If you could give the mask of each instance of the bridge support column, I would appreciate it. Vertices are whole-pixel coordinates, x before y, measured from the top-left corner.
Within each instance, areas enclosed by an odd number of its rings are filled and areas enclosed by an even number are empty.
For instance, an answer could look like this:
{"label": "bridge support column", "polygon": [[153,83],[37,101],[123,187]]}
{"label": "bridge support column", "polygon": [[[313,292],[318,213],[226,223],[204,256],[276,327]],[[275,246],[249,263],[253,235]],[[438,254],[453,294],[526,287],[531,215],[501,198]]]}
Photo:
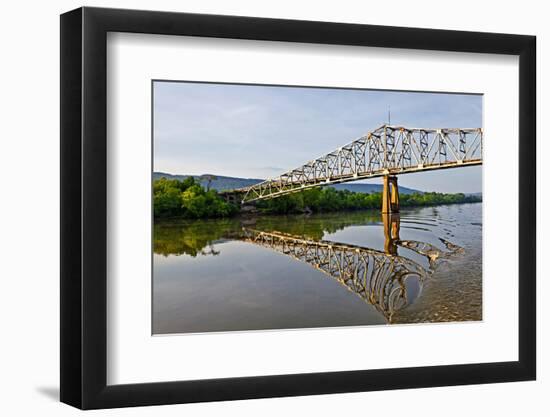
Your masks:
{"label": "bridge support column", "polygon": [[399,233],[400,231],[400,218],[399,214],[389,214],[383,213],[382,216],[384,231],[385,240],[384,249],[386,254],[393,255],[397,255],[397,243],[400,239]]}
{"label": "bridge support column", "polygon": [[239,206],[241,205],[242,198],[244,194],[240,192],[234,192],[227,191],[217,194],[225,200],[225,202]]}
{"label": "bridge support column", "polygon": [[383,177],[382,207],[382,213],[399,213],[399,196],[398,185],[396,176],[391,176],[387,175]]}

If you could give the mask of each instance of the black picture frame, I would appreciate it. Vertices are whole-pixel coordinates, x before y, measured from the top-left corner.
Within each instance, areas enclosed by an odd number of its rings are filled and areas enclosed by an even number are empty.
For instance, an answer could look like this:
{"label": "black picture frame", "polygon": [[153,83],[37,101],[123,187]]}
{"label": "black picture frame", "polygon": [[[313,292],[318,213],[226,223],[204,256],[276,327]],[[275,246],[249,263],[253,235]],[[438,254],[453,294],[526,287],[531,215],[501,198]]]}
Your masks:
{"label": "black picture frame", "polygon": [[[536,38],[532,36],[395,27],[196,14],[95,8],[84,7],[61,15],[61,325],[61,401],[82,409],[88,409],[335,393],[533,380],[536,376],[536,128]],[[264,376],[107,386],[107,308],[107,179],[106,42],[108,32],[122,32],[278,41],[515,55],[519,57],[519,316],[519,361],[506,362]]]}

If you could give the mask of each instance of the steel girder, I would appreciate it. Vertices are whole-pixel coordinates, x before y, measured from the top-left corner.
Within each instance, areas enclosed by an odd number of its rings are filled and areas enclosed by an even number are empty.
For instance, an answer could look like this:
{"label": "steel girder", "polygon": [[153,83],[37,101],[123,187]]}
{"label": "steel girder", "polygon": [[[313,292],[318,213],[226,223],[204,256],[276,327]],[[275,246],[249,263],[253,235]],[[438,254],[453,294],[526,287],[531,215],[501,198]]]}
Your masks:
{"label": "steel girder", "polygon": [[383,125],[373,131],[331,152],[294,169],[255,185],[234,191],[244,193],[243,203],[276,197],[309,188],[389,175],[482,164],[482,150],[483,132],[481,128],[409,128],[401,126]]}

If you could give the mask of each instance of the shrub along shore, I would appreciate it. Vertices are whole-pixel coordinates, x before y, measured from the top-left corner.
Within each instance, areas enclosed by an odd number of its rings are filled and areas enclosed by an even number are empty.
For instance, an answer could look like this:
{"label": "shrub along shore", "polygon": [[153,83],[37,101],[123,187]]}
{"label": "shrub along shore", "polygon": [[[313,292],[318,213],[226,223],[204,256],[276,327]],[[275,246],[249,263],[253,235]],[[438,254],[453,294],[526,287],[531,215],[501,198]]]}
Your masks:
{"label": "shrub along shore", "polygon": [[[163,178],[156,180],[153,185],[154,203],[154,215],[155,219],[180,217],[193,219],[206,218],[218,218],[235,216],[240,213],[240,208],[235,205],[228,203],[213,190],[208,190],[203,187],[191,176],[182,181]],[[256,206],[259,213],[272,214],[286,214],[312,212],[326,212],[377,209],[381,208],[381,193],[359,193],[346,190],[337,190],[331,187],[314,188],[268,200],[258,201]],[[428,206],[450,204],[472,203],[482,201],[480,196],[466,195],[462,193],[449,194],[445,193],[425,192],[427,193],[400,194],[400,207]]]}

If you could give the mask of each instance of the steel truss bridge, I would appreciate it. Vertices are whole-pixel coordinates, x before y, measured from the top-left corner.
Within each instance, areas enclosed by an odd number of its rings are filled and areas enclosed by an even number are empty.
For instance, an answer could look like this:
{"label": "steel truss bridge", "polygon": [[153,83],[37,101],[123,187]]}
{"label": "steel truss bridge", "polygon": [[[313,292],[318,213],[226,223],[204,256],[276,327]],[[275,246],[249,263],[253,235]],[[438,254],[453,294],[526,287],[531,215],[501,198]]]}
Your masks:
{"label": "steel truss bridge", "polygon": [[[390,125],[383,125],[371,132],[329,153],[276,177],[248,187],[230,191],[224,194],[238,194],[242,204],[298,192],[311,187],[323,186],[378,177],[385,177],[385,195],[388,201],[387,208],[382,212],[394,212],[399,210],[397,186],[397,175],[401,174],[476,165],[482,164],[482,152],[483,132],[481,128],[412,128]],[[390,184],[395,196],[391,196]]]}
{"label": "steel truss bridge", "polygon": [[[383,220],[386,240],[384,252],[369,248],[322,240],[318,241],[279,232],[265,232],[243,227],[242,240],[273,250],[305,263],[324,273],[335,280],[364,301],[372,305],[391,323],[393,314],[413,302],[421,293],[424,280],[431,272],[437,258],[449,257],[461,252],[462,248],[444,241],[448,251],[442,251],[427,243],[412,241],[399,241],[399,218],[389,217]],[[428,258],[430,268],[426,269],[413,260],[397,255],[397,246],[410,249]],[[416,290],[408,291],[414,286]],[[412,293],[415,299],[410,299]]]}

